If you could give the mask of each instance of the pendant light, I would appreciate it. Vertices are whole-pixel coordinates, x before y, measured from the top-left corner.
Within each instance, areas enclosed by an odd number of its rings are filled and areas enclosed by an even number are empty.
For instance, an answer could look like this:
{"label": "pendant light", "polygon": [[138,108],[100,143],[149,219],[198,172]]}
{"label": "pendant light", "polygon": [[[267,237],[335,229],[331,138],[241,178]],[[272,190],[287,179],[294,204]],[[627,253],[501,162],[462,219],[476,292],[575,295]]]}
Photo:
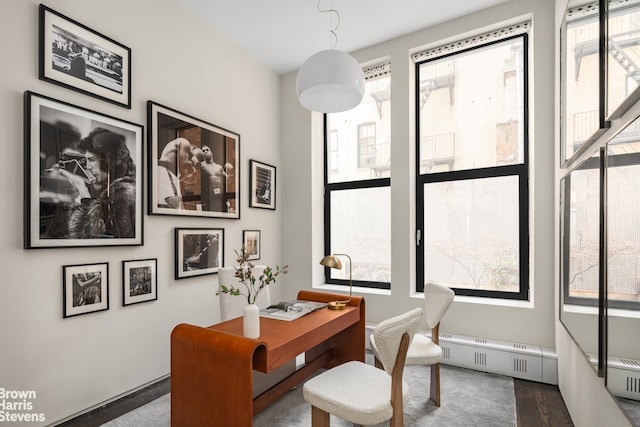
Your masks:
{"label": "pendant light", "polygon": [[342,51],[335,49],[337,42],[337,36],[335,32],[339,26],[340,16],[336,9],[320,10],[320,0],[318,0],[318,11],[323,12],[334,12],[337,16],[337,24],[330,32],[335,40],[333,48],[321,51],[313,55],[305,61],[298,73],[296,81],[296,88],[298,99],[302,106],[310,110],[325,113],[334,113],[348,110],[355,107],[361,102],[364,92],[364,78],[362,67],[353,57]]}

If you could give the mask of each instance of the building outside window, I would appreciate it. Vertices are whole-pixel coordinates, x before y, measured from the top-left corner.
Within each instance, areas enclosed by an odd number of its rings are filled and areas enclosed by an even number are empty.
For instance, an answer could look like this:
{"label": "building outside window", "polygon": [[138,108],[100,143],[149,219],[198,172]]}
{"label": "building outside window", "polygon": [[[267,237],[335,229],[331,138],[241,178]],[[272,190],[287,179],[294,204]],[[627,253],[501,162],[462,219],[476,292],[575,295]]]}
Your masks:
{"label": "building outside window", "polygon": [[359,167],[363,168],[376,165],[377,159],[376,152],[377,154],[376,130],[375,123],[367,123],[358,125],[358,152],[359,154],[358,159]]}

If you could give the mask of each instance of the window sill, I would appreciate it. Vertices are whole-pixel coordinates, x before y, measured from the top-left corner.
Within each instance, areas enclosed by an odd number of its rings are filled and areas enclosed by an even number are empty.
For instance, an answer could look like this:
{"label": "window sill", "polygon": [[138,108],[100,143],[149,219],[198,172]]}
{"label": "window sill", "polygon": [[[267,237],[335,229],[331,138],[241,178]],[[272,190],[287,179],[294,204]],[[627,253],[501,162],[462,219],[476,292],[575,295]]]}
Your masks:
{"label": "window sill", "polygon": [[[353,294],[386,295],[391,295],[391,291],[384,289],[367,288],[359,287],[352,287]],[[326,284],[314,285],[313,288],[323,291],[336,291],[343,292],[348,294],[349,290],[348,286],[340,285]]]}
{"label": "window sill", "polygon": [[[502,299],[481,297],[461,296],[456,295],[453,302],[484,305],[499,306],[517,308],[521,308],[534,309],[534,304],[530,301],[525,301]],[[422,293],[415,293],[412,297],[420,298],[424,298]]]}

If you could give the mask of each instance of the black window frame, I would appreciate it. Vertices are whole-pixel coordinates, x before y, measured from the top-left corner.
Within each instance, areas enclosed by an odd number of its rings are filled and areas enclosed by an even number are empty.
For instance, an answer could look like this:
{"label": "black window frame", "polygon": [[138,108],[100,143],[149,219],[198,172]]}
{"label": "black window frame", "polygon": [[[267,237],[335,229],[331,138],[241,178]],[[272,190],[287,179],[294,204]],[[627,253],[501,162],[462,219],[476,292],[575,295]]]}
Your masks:
{"label": "black window frame", "polygon": [[474,46],[443,54],[415,62],[415,100],[420,99],[420,68],[422,64],[455,56],[513,39],[523,38],[523,159],[522,163],[509,165],[421,174],[420,143],[421,128],[420,111],[420,102],[415,102],[415,131],[416,215],[416,292],[423,293],[425,277],[424,246],[423,232],[424,228],[424,185],[431,183],[508,176],[517,176],[519,180],[519,274],[520,292],[507,292],[478,289],[458,288],[452,287],[456,294],[462,296],[503,299],[508,300],[529,300],[530,286],[530,257],[529,212],[530,207],[529,182],[529,61],[528,55],[529,49],[529,35],[526,31],[519,34],[504,37],[484,43],[479,43]]}
{"label": "black window frame", "polygon": [[[387,187],[391,187],[391,178],[375,178],[369,179],[330,183],[328,177],[328,169],[329,165],[328,153],[329,143],[328,134],[329,134],[327,114],[323,114],[323,118],[324,160],[324,244],[325,254],[329,254],[334,253],[331,248],[331,194],[335,191]],[[352,279],[352,287],[369,288],[387,290],[391,289],[391,282],[367,281]],[[349,286],[349,280],[332,278],[330,268],[325,268],[325,284]]]}

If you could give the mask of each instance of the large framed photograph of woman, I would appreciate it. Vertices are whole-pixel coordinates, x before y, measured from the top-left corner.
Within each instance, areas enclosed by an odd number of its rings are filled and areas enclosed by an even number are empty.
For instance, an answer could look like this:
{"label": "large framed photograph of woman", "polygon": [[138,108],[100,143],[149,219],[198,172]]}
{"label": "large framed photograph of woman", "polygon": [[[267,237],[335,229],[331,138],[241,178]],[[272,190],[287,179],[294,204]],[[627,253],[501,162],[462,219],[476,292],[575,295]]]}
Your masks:
{"label": "large framed photograph of woman", "polygon": [[100,263],[96,264],[70,265],[63,266],[63,318],[95,312],[109,309],[108,280],[108,263]]}
{"label": "large framed photograph of woman", "polygon": [[239,168],[240,148],[240,135],[148,100],[149,170],[149,213],[153,214],[240,219],[240,172]]}
{"label": "large framed photograph of woman", "polygon": [[191,277],[217,273],[220,267],[224,265],[224,229],[218,228],[175,228],[175,251],[176,255],[175,272],[175,280]]}
{"label": "large framed photograph of woman", "polygon": [[41,4],[39,11],[39,79],[50,82],[127,108],[131,108],[131,50],[122,44],[60,13]]}
{"label": "large framed photograph of woman", "polygon": [[25,95],[25,232],[24,245],[26,249],[69,247],[142,245],[143,239],[142,153],[143,126],[125,121],[27,91]]}

